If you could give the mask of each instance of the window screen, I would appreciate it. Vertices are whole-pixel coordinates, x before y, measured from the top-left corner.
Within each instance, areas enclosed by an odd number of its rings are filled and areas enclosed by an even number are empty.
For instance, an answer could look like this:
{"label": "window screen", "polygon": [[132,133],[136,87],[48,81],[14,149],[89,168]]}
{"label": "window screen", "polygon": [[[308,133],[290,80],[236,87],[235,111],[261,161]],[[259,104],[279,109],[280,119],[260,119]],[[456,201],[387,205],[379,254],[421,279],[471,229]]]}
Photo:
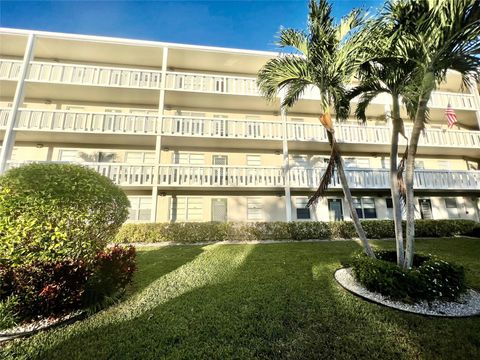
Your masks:
{"label": "window screen", "polygon": [[297,219],[310,219],[310,210],[307,206],[308,199],[306,198],[296,198],[295,203]]}
{"label": "window screen", "polygon": [[262,198],[247,198],[247,219],[249,220],[253,220],[257,221],[262,220],[264,219],[263,212],[263,205],[261,199]]}

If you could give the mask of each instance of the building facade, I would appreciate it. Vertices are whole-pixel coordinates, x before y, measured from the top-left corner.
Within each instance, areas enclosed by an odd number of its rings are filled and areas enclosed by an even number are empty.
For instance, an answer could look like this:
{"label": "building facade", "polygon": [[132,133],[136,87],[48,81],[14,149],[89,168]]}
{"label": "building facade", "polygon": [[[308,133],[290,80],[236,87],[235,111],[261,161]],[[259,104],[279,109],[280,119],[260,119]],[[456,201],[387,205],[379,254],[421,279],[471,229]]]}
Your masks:
{"label": "building facade", "polygon": [[[289,113],[280,113],[279,100],[269,103],[260,96],[256,84],[256,72],[277,53],[183,45],[100,37],[6,29],[0,29],[0,135],[2,140],[0,171],[30,162],[77,162],[96,170],[123,188],[131,202],[130,221],[280,221],[337,220],[350,218],[338,180],[334,179],[327,196],[312,209],[305,209],[306,201],[318,185],[329,153],[329,147],[325,131],[318,121],[319,97],[315,89],[309,90]],[[479,220],[480,168],[480,100],[478,88],[465,88],[459,75],[452,72],[433,94],[430,104],[430,120],[419,145],[415,183],[418,218],[457,218]],[[335,126],[357,210],[361,218],[382,219],[392,218],[391,200],[389,196],[388,155],[391,129],[389,96],[378,96],[367,110],[368,122],[360,125],[354,117]],[[449,130],[444,113],[449,103],[454,110],[459,122]]]}

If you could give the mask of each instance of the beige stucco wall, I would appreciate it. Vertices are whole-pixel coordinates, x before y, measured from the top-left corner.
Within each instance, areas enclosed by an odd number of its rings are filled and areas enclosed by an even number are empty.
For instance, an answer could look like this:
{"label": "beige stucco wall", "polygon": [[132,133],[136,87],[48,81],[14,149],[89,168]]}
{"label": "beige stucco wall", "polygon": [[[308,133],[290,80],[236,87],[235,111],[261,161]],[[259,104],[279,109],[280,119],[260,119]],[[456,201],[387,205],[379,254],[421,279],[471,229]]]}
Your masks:
{"label": "beige stucco wall", "polygon": [[[238,222],[247,221],[247,197],[260,198],[263,205],[263,217],[261,221],[285,221],[286,217],[285,206],[285,197],[277,195],[267,195],[263,194],[253,195],[244,195],[240,194],[234,195],[208,195],[202,196],[197,194],[193,195],[188,195],[182,194],[177,196],[195,197],[203,199],[203,216],[202,221],[212,221],[212,199],[219,198],[223,198],[227,199],[227,213],[228,221]],[[449,216],[445,203],[445,197],[437,196],[421,196],[416,198],[417,210],[419,209],[418,199],[430,199],[432,206],[432,214],[434,219],[452,219],[456,218],[460,219],[479,220],[478,210],[475,208],[479,206],[480,199],[473,197],[455,196],[458,206],[458,217]],[[328,199],[341,199],[342,201],[344,220],[351,220],[347,204],[340,194],[338,196],[330,195],[319,200],[317,204],[310,210],[311,220],[322,221],[330,221],[328,206]],[[171,218],[171,203],[172,195],[158,196],[157,201],[157,222],[168,222]],[[392,219],[387,210],[386,203],[387,196],[374,198],[377,215],[377,219]],[[292,198],[292,221],[297,220],[295,203],[297,198],[305,198],[308,196],[302,195],[294,195]],[[416,211],[416,218],[421,219],[420,211]]]}
{"label": "beige stucco wall", "polygon": [[[92,154],[100,152],[112,153],[116,154],[114,162],[125,162],[125,152],[142,152],[155,153],[154,147],[147,148],[143,147],[127,146],[115,147],[102,145],[96,146],[93,144],[82,145],[68,143],[64,144],[52,143],[42,143],[41,148],[37,147],[37,143],[23,143],[20,145],[15,146],[12,161],[19,161],[32,160],[41,161],[43,160],[56,161],[60,159],[59,154],[62,149],[74,149],[86,154]],[[195,148],[191,150],[186,150],[180,145],[177,147],[170,147],[161,151],[161,164],[173,164],[174,154],[203,154],[204,158],[204,165],[211,165],[215,155],[224,155],[228,157],[228,166],[247,166],[247,155],[259,155],[261,160],[261,166],[282,166],[283,162],[283,158],[279,151],[271,150],[260,150],[256,149],[251,151],[239,149],[237,150],[202,148]],[[419,156],[416,161],[423,164],[424,168],[433,170],[442,169],[446,162],[450,170],[468,170],[467,160],[456,158],[444,158]],[[321,166],[323,158],[328,158],[330,154],[326,153],[305,154],[305,152],[295,151],[290,154],[290,166],[299,166],[295,161],[296,156],[306,156],[312,166]],[[344,159],[348,160],[353,158],[364,159],[368,159],[371,168],[385,168],[386,160],[388,160],[388,156],[353,156],[345,155]]]}

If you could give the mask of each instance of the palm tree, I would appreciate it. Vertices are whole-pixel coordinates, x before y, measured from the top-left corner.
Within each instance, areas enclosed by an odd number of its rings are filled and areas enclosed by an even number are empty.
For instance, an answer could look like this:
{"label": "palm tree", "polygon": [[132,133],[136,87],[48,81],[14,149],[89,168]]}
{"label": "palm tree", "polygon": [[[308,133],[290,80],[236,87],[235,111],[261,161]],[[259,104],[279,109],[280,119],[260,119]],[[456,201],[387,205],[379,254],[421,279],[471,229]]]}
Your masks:
{"label": "palm tree", "polygon": [[360,11],[354,10],[336,25],[331,13],[332,9],[330,4],[325,0],[310,0],[308,17],[307,32],[293,29],[284,29],[280,31],[278,45],[282,48],[293,48],[295,53],[285,53],[267,62],[258,73],[258,83],[261,93],[269,100],[273,101],[282,92],[281,105],[284,110],[293,106],[300,98],[304,92],[313,86],[320,90],[320,121],[326,130],[331,148],[331,156],[319,187],[315,194],[309,199],[308,206],[312,205],[323,195],[329,184],[336,167],[355,228],[366,253],[374,258],[374,254],[369,244],[355,208],[345,172],[339,146],[336,140],[331,116],[332,108],[338,120],[345,119],[348,115],[349,105],[346,99],[347,89],[346,85],[350,83],[362,60],[360,56],[362,45],[359,37],[356,32],[362,20]]}
{"label": "palm tree", "polygon": [[397,264],[402,267],[404,262],[404,251],[402,221],[402,200],[405,201],[405,184],[403,180],[403,173],[408,147],[399,165],[398,163],[399,139],[400,135],[406,138],[403,119],[400,114],[400,102],[404,102],[411,119],[414,115],[415,99],[412,95],[415,82],[415,62],[400,58],[397,53],[396,43],[389,40],[388,32],[392,26],[385,22],[383,18],[371,20],[364,28],[364,38],[376,39],[376,41],[364,47],[366,61],[360,66],[358,77],[360,81],[347,95],[350,100],[356,97],[360,96],[355,112],[356,116],[362,123],[366,123],[366,109],[374,98],[380,94],[385,93],[390,95],[392,99],[391,119],[392,123],[390,158],[390,180],[395,230],[397,260]]}
{"label": "palm tree", "polygon": [[396,44],[401,57],[415,62],[415,77],[418,81],[418,88],[413,93],[419,94],[407,156],[405,181],[406,187],[406,211],[407,215],[406,242],[404,269],[410,269],[413,263],[415,236],[414,212],[415,208],[413,185],[414,180],[415,158],[419,139],[428,117],[428,104],[432,92],[440,82],[444,80],[448,70],[458,71],[463,77],[464,84],[469,85],[473,77],[478,82],[480,75],[480,2],[475,0],[390,0],[386,7],[387,12],[384,16],[392,25],[392,39]]}

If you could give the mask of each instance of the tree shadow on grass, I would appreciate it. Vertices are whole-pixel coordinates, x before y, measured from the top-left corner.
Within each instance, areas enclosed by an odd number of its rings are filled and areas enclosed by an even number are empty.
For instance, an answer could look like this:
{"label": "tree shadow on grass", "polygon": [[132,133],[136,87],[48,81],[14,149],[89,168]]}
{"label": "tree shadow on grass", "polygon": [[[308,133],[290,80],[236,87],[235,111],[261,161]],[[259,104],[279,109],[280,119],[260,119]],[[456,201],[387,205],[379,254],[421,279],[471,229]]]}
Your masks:
{"label": "tree shadow on grass", "polygon": [[[296,244],[212,246],[204,248],[204,252],[194,260],[154,281],[130,299],[131,304],[106,316],[88,319],[83,323],[40,336],[18,347],[16,355],[32,358],[53,359],[157,359],[161,358],[184,359],[249,359],[253,358],[276,359],[338,359],[371,358],[392,359],[421,357],[424,345],[435,346],[443,341],[437,338],[427,343],[422,327],[426,326],[435,331],[446,328],[452,338],[449,345],[456,346],[462,343],[462,331],[460,327],[449,327],[449,320],[432,320],[401,313],[366,302],[350,294],[337,285],[333,278],[333,272],[350,253],[359,248],[355,243],[315,243]],[[465,325],[467,333],[472,333],[475,327],[473,323],[458,322]],[[448,352],[436,358],[453,358]],[[463,355],[473,355],[471,346]],[[429,347],[427,354],[439,354]]]}

